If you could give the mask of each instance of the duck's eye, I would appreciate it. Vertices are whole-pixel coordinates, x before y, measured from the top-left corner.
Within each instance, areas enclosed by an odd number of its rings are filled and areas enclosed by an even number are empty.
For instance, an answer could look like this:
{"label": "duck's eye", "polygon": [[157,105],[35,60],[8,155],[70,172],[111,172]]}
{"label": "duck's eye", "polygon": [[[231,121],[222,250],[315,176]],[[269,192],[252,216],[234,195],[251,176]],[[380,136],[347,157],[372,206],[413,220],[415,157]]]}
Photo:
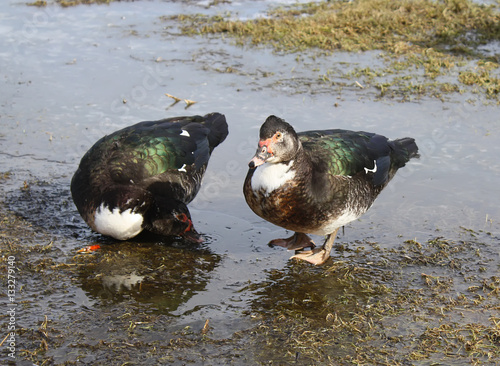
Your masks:
{"label": "duck's eye", "polygon": [[183,222],[187,222],[188,218],[186,214],[182,213],[177,215],[176,214],[176,218],[180,221]]}
{"label": "duck's eye", "polygon": [[276,140],[281,140],[283,136],[284,135],[280,132],[277,132],[275,135]]}

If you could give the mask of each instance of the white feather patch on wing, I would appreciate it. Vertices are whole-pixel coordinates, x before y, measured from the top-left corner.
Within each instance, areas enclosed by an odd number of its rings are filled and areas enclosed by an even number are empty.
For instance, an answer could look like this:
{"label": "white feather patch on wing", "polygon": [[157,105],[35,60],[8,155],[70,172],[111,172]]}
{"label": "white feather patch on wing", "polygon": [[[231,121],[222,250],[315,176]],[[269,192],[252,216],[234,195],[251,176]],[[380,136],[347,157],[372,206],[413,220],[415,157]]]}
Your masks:
{"label": "white feather patch on wing", "polygon": [[188,131],[184,130],[181,130],[183,131],[179,134],[182,136],[185,136],[190,137],[190,135]]}
{"label": "white feather patch on wing", "polygon": [[367,173],[370,172],[375,173],[377,170],[377,164],[375,159],[374,162],[374,167],[373,169],[369,169],[365,167],[364,170],[365,170],[365,174],[369,174]]}

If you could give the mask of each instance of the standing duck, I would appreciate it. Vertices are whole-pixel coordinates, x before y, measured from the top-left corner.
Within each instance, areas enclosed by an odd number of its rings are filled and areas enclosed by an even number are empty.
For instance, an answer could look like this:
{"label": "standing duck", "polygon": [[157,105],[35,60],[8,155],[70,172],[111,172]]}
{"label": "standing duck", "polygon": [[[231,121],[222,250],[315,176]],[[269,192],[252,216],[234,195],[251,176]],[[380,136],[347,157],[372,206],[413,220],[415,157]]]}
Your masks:
{"label": "standing duck", "polygon": [[202,116],[178,117],[138,123],[105,136],[95,143],[82,159],[78,169],[71,180],[71,194],[80,214],[89,226],[95,231],[119,240],[126,240],[135,236],[144,230],[164,236],[183,236],[198,242],[199,238],[193,227],[190,214],[186,205],[194,199],[200,188],[201,182],[213,149],[225,140],[229,129],[223,114],[213,113]]}
{"label": "standing duck", "polygon": [[[413,138],[400,138],[392,141],[383,136],[372,133],[343,130],[338,129],[311,131],[297,133],[291,125],[276,116],[269,116],[260,129],[260,138],[257,152],[249,163],[249,170],[244,183],[244,195],[249,206],[257,215],[274,224],[296,233],[290,238],[273,240],[268,244],[283,246],[290,250],[302,250],[292,258],[297,258],[318,265],[322,264],[328,259],[339,228],[358,218],[369,209],[378,195],[393,177],[399,168],[403,167],[411,158],[417,157],[418,148]],[[317,248],[306,233],[328,236],[322,248]],[[312,250],[303,250],[308,246]]]}

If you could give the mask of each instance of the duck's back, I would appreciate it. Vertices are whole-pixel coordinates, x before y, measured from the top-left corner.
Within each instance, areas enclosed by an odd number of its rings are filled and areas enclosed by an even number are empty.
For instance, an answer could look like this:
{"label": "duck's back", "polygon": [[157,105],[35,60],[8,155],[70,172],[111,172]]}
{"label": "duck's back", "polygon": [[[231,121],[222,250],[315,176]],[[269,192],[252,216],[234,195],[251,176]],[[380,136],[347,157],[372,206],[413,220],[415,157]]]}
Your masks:
{"label": "duck's back", "polygon": [[[122,186],[124,193],[128,189],[140,190],[178,200],[187,204],[194,198],[198,190],[212,150],[226,138],[228,130],[224,115],[213,113],[205,116],[176,117],[162,120],[141,122],[115,132],[100,139],[83,157],[71,183],[72,194],[76,205],[84,217],[84,212],[92,209],[92,205],[99,204],[101,197],[107,190]],[[127,194],[122,198],[127,200]]]}
{"label": "duck's back", "polygon": [[412,157],[417,156],[418,149],[413,138],[396,139],[392,141],[381,135],[360,131],[353,131],[338,129],[327,130],[309,131],[298,133],[299,138],[305,151],[310,157],[313,167],[313,173],[319,175],[348,177],[361,176],[375,187],[386,185],[394,175],[397,170],[405,165]]}

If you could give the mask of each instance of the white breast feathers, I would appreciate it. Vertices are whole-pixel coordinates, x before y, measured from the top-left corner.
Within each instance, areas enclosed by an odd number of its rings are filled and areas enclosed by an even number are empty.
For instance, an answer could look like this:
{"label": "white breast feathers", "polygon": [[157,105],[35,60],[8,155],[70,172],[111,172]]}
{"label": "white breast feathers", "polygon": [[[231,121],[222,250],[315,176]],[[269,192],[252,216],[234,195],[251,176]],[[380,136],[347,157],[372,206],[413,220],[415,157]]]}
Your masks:
{"label": "white breast feathers", "polygon": [[266,192],[266,196],[295,177],[295,171],[293,168],[293,160],[287,164],[281,163],[271,164],[273,163],[266,163],[258,167],[254,173],[251,180],[251,186],[254,191],[262,189]]}

